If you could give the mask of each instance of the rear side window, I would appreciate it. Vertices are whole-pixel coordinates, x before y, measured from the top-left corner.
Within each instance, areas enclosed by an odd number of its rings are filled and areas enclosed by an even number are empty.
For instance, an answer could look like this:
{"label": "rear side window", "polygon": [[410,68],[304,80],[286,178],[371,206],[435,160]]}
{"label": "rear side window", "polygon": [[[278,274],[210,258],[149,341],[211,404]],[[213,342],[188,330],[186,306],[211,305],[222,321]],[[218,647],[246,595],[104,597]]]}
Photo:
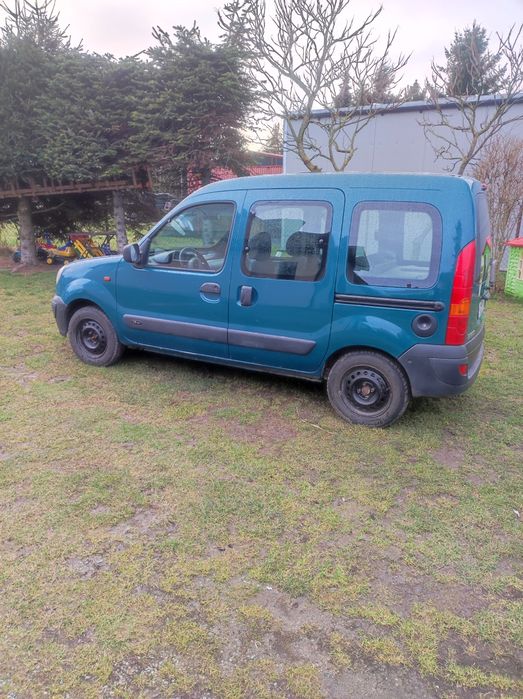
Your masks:
{"label": "rear side window", "polygon": [[476,216],[477,218],[476,223],[477,239],[479,244],[479,248],[482,253],[485,248],[490,232],[490,226],[488,206],[486,193],[482,191],[476,195]]}
{"label": "rear side window", "polygon": [[491,260],[491,250],[488,242],[490,234],[490,224],[488,206],[486,193],[483,191],[476,194],[476,238],[477,246],[475,273],[475,280],[486,286],[489,284],[489,279]]}
{"label": "rear side window", "polygon": [[323,277],[332,215],[331,205],[326,202],[310,202],[290,201],[268,202],[259,201],[251,207],[242,260],[242,271],[249,276],[291,280],[315,281]]}
{"label": "rear side window", "polygon": [[441,244],[441,218],[437,209],[429,204],[413,202],[383,202],[362,202],[355,207],[350,234],[347,272],[349,280],[355,284],[412,288],[425,288],[434,285],[438,275]]}

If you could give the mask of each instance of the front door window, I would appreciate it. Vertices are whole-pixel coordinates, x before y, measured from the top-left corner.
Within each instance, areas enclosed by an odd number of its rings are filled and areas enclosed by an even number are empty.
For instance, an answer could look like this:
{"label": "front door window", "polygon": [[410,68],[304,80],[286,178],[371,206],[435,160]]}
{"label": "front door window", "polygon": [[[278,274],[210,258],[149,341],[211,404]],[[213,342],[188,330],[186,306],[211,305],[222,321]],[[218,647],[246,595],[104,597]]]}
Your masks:
{"label": "front door window", "polygon": [[224,264],[236,206],[231,202],[222,202],[196,205],[183,210],[177,214],[162,226],[150,240],[147,253],[147,265],[167,267],[187,271],[196,271],[219,272]]}

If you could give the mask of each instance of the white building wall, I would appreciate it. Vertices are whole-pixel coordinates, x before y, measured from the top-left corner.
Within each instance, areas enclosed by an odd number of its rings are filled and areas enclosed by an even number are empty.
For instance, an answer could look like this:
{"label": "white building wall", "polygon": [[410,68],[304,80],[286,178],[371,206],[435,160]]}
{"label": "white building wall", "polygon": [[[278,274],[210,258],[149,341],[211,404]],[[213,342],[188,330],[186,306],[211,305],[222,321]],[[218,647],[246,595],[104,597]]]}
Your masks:
{"label": "white building wall", "polygon": [[[357,150],[346,170],[363,172],[425,172],[442,173],[451,171],[453,163],[441,158],[437,158],[430,142],[426,139],[422,123],[436,118],[434,111],[425,109],[412,110],[411,103],[374,117],[358,136],[355,144]],[[289,173],[308,172],[307,168],[293,150],[292,146],[284,151],[284,172]],[[325,153],[327,140],[323,131],[318,127],[312,126],[309,134]],[[502,134],[513,134],[523,139],[523,120],[506,126]],[[523,116],[523,99],[511,107],[510,116]],[[322,158],[315,161],[324,172],[334,171],[333,165],[327,160]],[[456,121],[460,119],[460,112],[456,109],[445,110],[449,118]],[[480,107],[478,116],[482,121],[493,108],[488,106]],[[289,130],[285,128],[285,137],[289,139]]]}

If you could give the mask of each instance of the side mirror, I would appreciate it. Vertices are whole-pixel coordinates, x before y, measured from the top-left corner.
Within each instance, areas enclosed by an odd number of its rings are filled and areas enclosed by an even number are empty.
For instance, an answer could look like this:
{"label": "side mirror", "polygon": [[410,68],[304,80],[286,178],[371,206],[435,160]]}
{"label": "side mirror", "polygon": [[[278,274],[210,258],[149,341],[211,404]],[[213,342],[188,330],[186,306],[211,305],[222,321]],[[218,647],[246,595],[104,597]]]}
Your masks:
{"label": "side mirror", "polygon": [[122,253],[123,259],[127,262],[138,266],[142,264],[142,257],[139,245],[136,243],[124,246]]}

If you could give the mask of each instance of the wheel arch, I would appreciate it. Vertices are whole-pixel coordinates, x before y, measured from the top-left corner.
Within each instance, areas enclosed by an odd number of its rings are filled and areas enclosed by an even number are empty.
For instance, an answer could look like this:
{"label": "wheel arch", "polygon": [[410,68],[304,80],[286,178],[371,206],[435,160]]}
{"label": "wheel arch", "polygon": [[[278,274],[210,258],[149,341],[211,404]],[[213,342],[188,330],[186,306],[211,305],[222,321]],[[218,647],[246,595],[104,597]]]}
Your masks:
{"label": "wheel arch", "polygon": [[372,352],[380,355],[395,363],[405,377],[410,389],[411,389],[410,381],[408,375],[403,367],[396,357],[389,353],[375,347],[363,345],[353,345],[341,348],[332,353],[325,362],[322,374],[323,380],[326,380],[332,367],[339,358],[345,354],[357,352]]}
{"label": "wheel arch", "polygon": [[91,300],[79,298],[72,301],[67,305],[66,320],[68,330],[69,324],[72,317],[75,312],[82,308],[90,306],[96,308],[105,314],[105,311],[96,303]]}

